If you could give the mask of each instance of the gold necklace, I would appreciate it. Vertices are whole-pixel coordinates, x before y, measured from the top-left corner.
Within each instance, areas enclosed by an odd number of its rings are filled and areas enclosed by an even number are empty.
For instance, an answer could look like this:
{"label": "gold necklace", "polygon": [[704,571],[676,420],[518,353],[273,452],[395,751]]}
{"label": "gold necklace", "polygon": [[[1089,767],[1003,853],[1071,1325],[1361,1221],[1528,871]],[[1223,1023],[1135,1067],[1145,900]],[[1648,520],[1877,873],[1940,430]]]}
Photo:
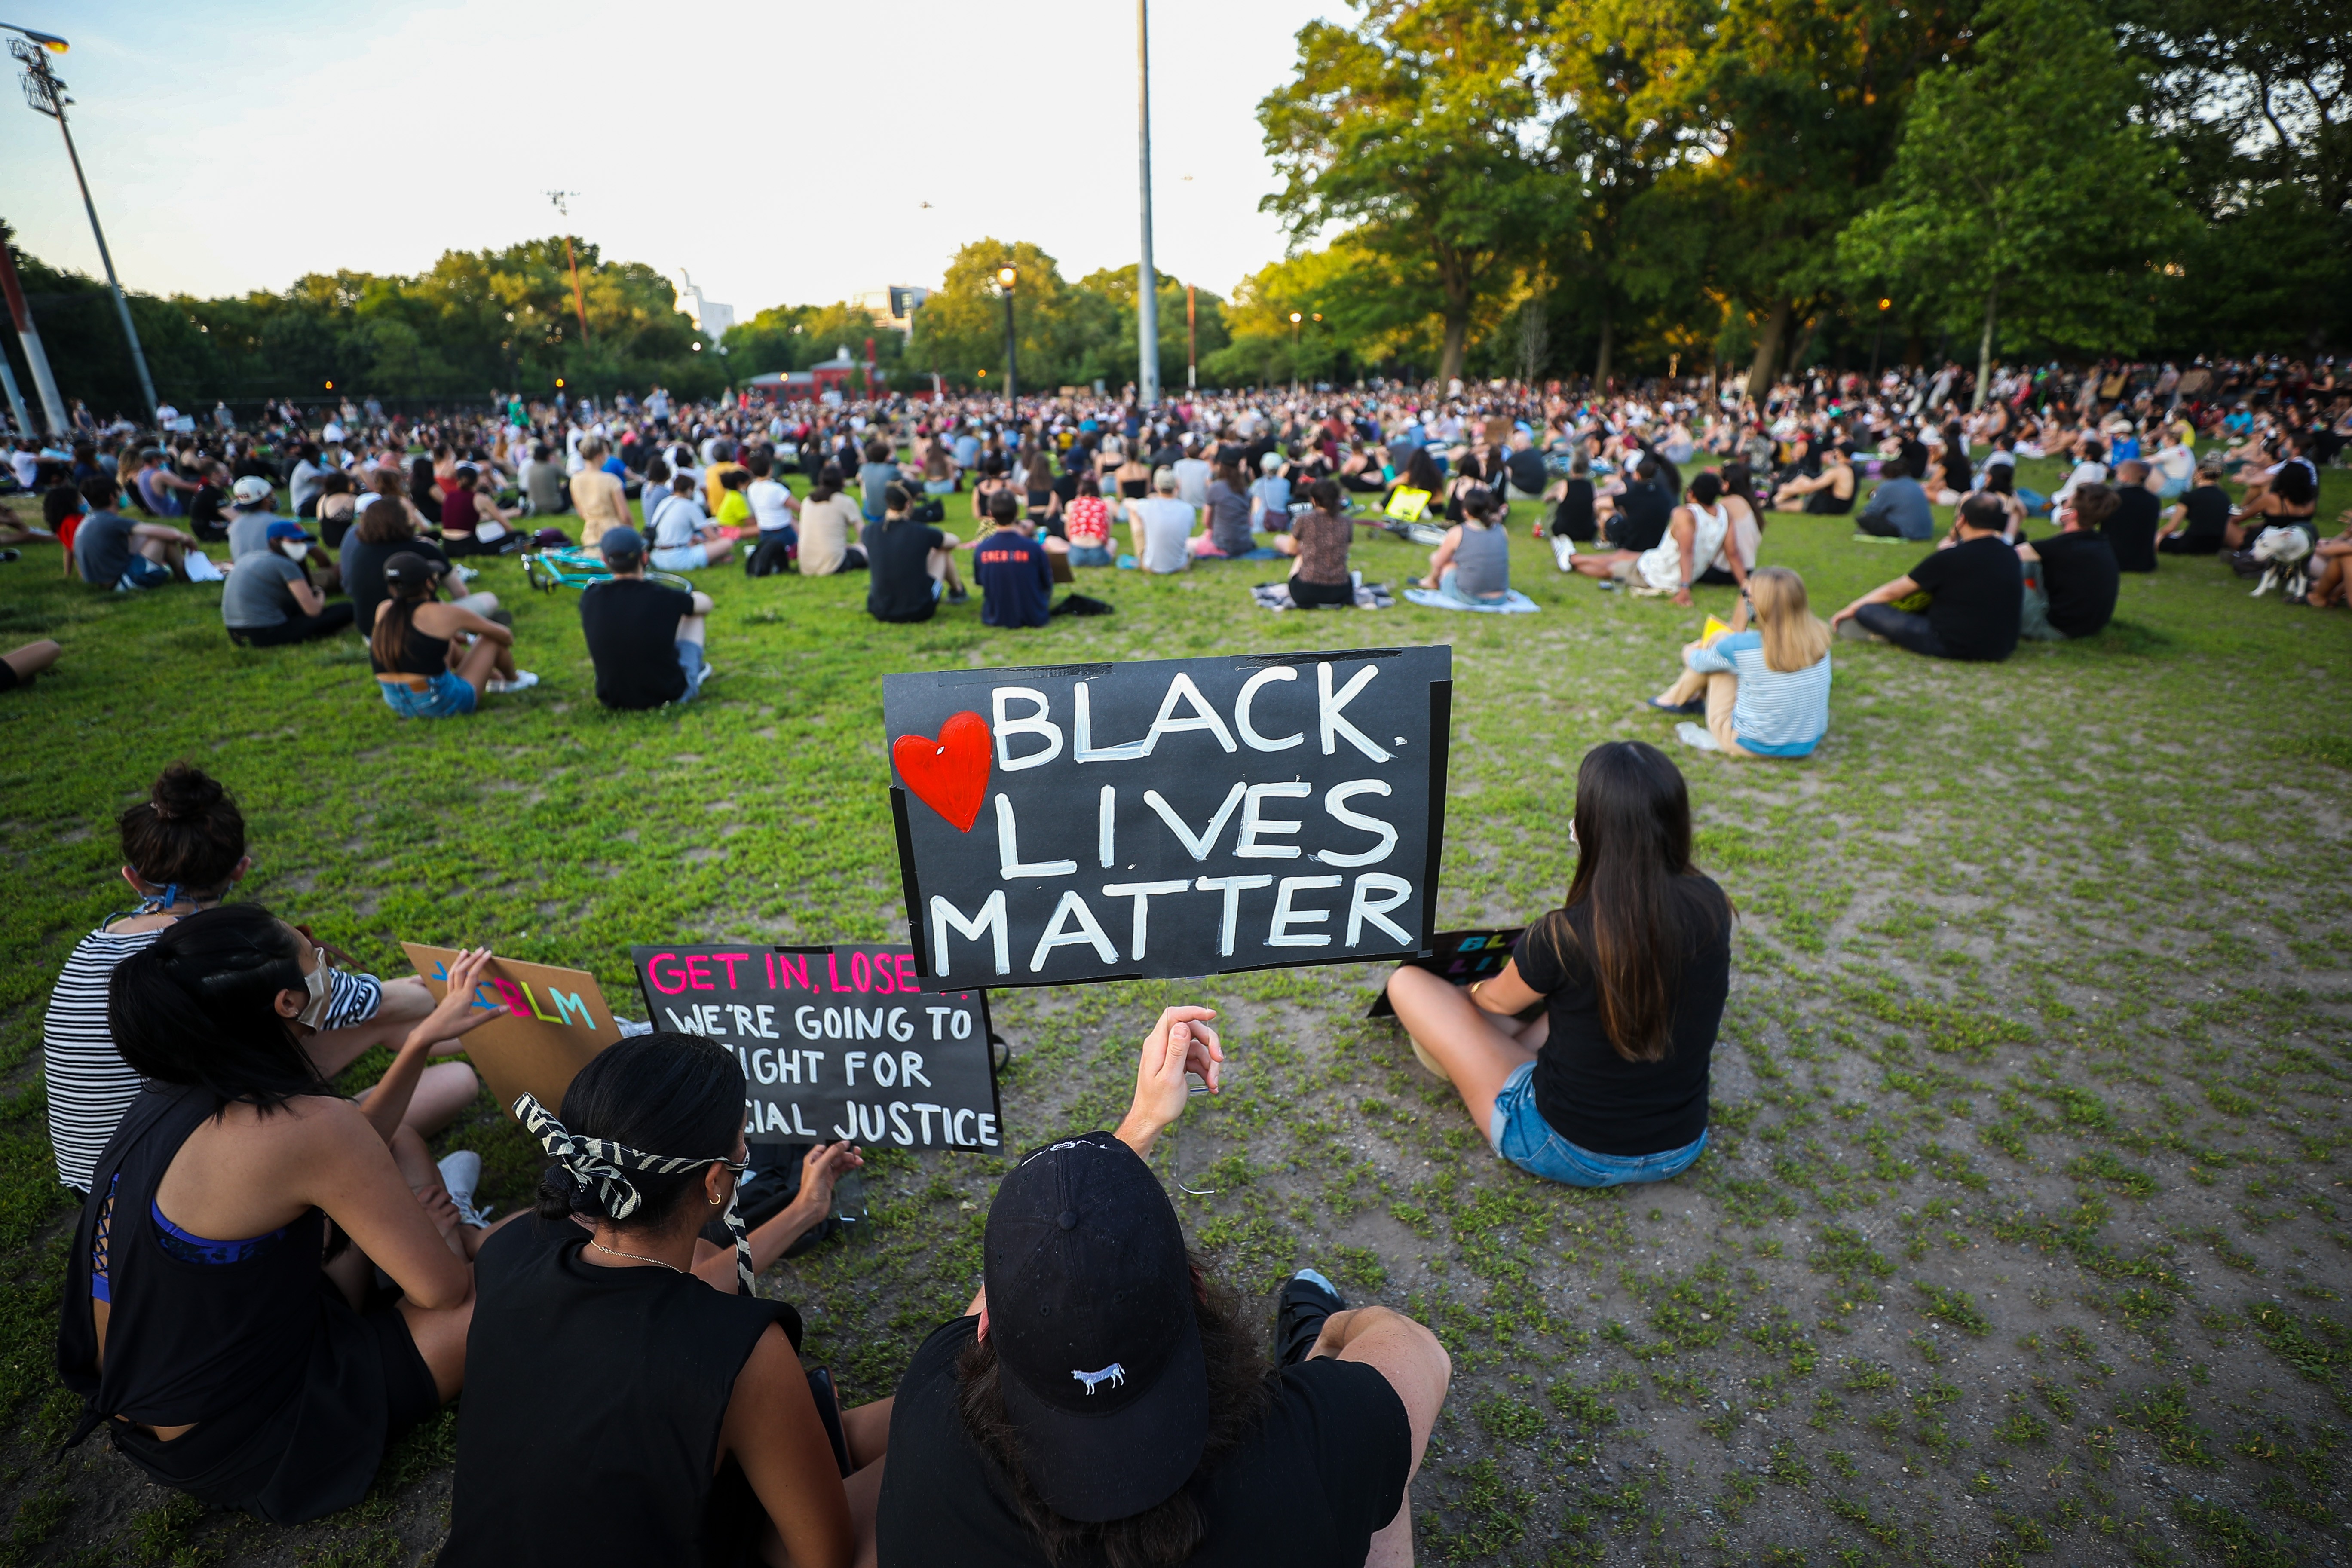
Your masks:
{"label": "gold necklace", "polygon": [[653,1264],[669,1268],[682,1274],[688,1272],[666,1260],[620,1251],[605,1247],[591,1236],[588,1244],[609,1256]]}

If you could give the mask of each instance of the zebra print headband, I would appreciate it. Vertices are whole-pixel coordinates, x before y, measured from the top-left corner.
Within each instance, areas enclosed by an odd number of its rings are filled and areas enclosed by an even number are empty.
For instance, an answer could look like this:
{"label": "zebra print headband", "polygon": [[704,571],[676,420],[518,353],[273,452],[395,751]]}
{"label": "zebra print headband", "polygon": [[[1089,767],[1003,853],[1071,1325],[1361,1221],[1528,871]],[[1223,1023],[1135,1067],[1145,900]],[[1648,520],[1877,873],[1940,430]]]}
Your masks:
{"label": "zebra print headband", "polygon": [[[530,1094],[520,1094],[511,1110],[548,1155],[559,1162],[572,1178],[594,1191],[612,1219],[625,1219],[639,1208],[643,1197],[626,1173],[667,1175],[710,1164],[735,1165],[725,1156],[679,1157],[647,1154],[609,1140],[578,1136],[570,1131]],[[731,1191],[723,1218],[734,1241],[738,1278],[742,1295],[755,1294],[748,1236]]]}

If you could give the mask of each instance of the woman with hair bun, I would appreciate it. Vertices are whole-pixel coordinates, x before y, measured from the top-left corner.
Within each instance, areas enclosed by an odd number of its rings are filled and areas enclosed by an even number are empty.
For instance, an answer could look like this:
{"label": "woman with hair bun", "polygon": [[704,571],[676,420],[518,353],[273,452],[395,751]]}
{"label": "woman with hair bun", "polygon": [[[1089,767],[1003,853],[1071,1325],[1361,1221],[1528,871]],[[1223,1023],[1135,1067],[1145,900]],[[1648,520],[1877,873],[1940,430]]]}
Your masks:
{"label": "woman with hair bun", "polygon": [[[388,1438],[457,1394],[474,1288],[467,1253],[483,1233],[465,1227],[446,1192],[415,1192],[389,1149],[432,1047],[499,1015],[471,1005],[488,952],[465,952],[452,967],[447,997],[409,1032],[366,1106],[336,1096],[300,1038],[332,1002],[324,952],[259,906],[237,903],[187,914],[115,967],[109,987],[110,1025],[124,1060],[146,1083],[97,1163],[68,1262],[57,1365],[85,1409],[68,1447],[103,1425],[113,1446],[158,1483],[278,1522],[303,1522],[354,1504],[367,1493]],[[396,1306],[362,1310],[376,1268],[404,1293]]]}
{"label": "woman with hair bun", "polygon": [[[801,1319],[790,1305],[752,1294],[753,1277],[828,1213],[836,1178],[863,1163],[846,1142],[813,1148],[793,1205],[747,1235],[734,1207],[745,1159],[745,1080],[737,1057],[699,1037],[662,1031],[618,1042],[584,1065],[565,1091],[560,1120],[528,1094],[512,1110],[553,1161],[541,1182],[537,1214],[491,1237],[477,1258],[478,1296],[468,1342],[449,1538],[439,1568],[501,1568],[521,1563],[638,1562],[734,1568],[763,1561],[810,1568],[843,1568],[870,1546],[892,1402],[839,1410],[824,1374],[804,1373],[798,1357]],[[714,1214],[735,1234],[731,1251],[699,1239]]]}
{"label": "woman with hair bun", "polygon": [[[187,916],[222,905],[252,866],[242,814],[221,784],[199,769],[175,761],[157,778],[146,799],[121,814],[121,877],[137,899],[77,943],[54,984],[44,1026],[44,1065],[50,1128],[59,1180],[78,1192],[88,1192],[92,1168],[140,1089],[140,1077],[118,1051],[108,1018],[108,985],[116,967]],[[332,971],[328,1004],[301,1041],[321,1079],[332,1079],[368,1048],[394,1044],[435,1008],[431,993],[415,978],[390,980],[339,969]],[[425,1068],[403,1122],[409,1131],[395,1148],[404,1169],[419,1185],[438,1181],[421,1138],[446,1127],[479,1089],[472,1068],[462,1062],[442,1062]],[[469,1199],[471,1183],[458,1184]]]}

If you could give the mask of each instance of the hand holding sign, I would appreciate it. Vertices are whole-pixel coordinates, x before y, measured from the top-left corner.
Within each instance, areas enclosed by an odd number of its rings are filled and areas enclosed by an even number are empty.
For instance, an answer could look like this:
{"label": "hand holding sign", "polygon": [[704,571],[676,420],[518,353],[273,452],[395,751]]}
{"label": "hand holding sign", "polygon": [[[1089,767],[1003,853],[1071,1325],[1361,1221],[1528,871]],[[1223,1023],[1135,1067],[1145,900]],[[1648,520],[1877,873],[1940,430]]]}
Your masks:
{"label": "hand holding sign", "polygon": [[813,1146],[803,1158],[800,1197],[817,1221],[832,1211],[835,1187],[842,1177],[866,1163],[857,1146],[844,1141]]}
{"label": "hand holding sign", "polygon": [[458,1037],[503,1015],[496,1011],[481,1009],[475,1001],[474,991],[485,977],[493,955],[488,947],[475,950],[458,950],[456,959],[449,964],[446,990],[433,1012],[412,1030],[405,1048],[414,1048],[421,1043],[436,1055],[457,1050]]}

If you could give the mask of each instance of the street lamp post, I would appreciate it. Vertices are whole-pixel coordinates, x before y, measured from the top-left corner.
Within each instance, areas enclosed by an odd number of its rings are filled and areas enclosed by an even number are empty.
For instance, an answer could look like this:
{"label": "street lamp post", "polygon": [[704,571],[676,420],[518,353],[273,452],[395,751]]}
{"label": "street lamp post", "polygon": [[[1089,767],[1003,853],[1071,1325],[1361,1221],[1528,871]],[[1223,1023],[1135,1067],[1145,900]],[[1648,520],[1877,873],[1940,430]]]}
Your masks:
{"label": "street lamp post", "polygon": [[1018,273],[1013,267],[1007,265],[1000,268],[997,275],[1005,306],[1005,396],[1009,404],[1017,400],[1017,370],[1014,297]]}
{"label": "street lamp post", "polygon": [[1159,338],[1157,314],[1157,280],[1153,254],[1153,218],[1150,161],[1148,29],[1148,0],[1137,0],[1139,61],[1139,147],[1141,231],[1138,275],[1139,399],[1147,410],[1156,405],[1160,394]]}
{"label": "street lamp post", "polygon": [[65,95],[66,84],[50,70],[47,54],[65,54],[68,47],[64,39],[12,25],[0,25],[23,36],[9,42],[10,51],[24,68],[24,87],[29,106],[55,120],[60,128],[126,337],[148,411],[152,415],[160,404],[80,164],[65,110],[73,100]]}
{"label": "street lamp post", "polygon": [[1292,392],[1296,397],[1300,387],[1298,357],[1301,328],[1303,318],[1301,312],[1295,310],[1289,313],[1289,321],[1293,330],[1293,353],[1292,357],[1293,381]]}

